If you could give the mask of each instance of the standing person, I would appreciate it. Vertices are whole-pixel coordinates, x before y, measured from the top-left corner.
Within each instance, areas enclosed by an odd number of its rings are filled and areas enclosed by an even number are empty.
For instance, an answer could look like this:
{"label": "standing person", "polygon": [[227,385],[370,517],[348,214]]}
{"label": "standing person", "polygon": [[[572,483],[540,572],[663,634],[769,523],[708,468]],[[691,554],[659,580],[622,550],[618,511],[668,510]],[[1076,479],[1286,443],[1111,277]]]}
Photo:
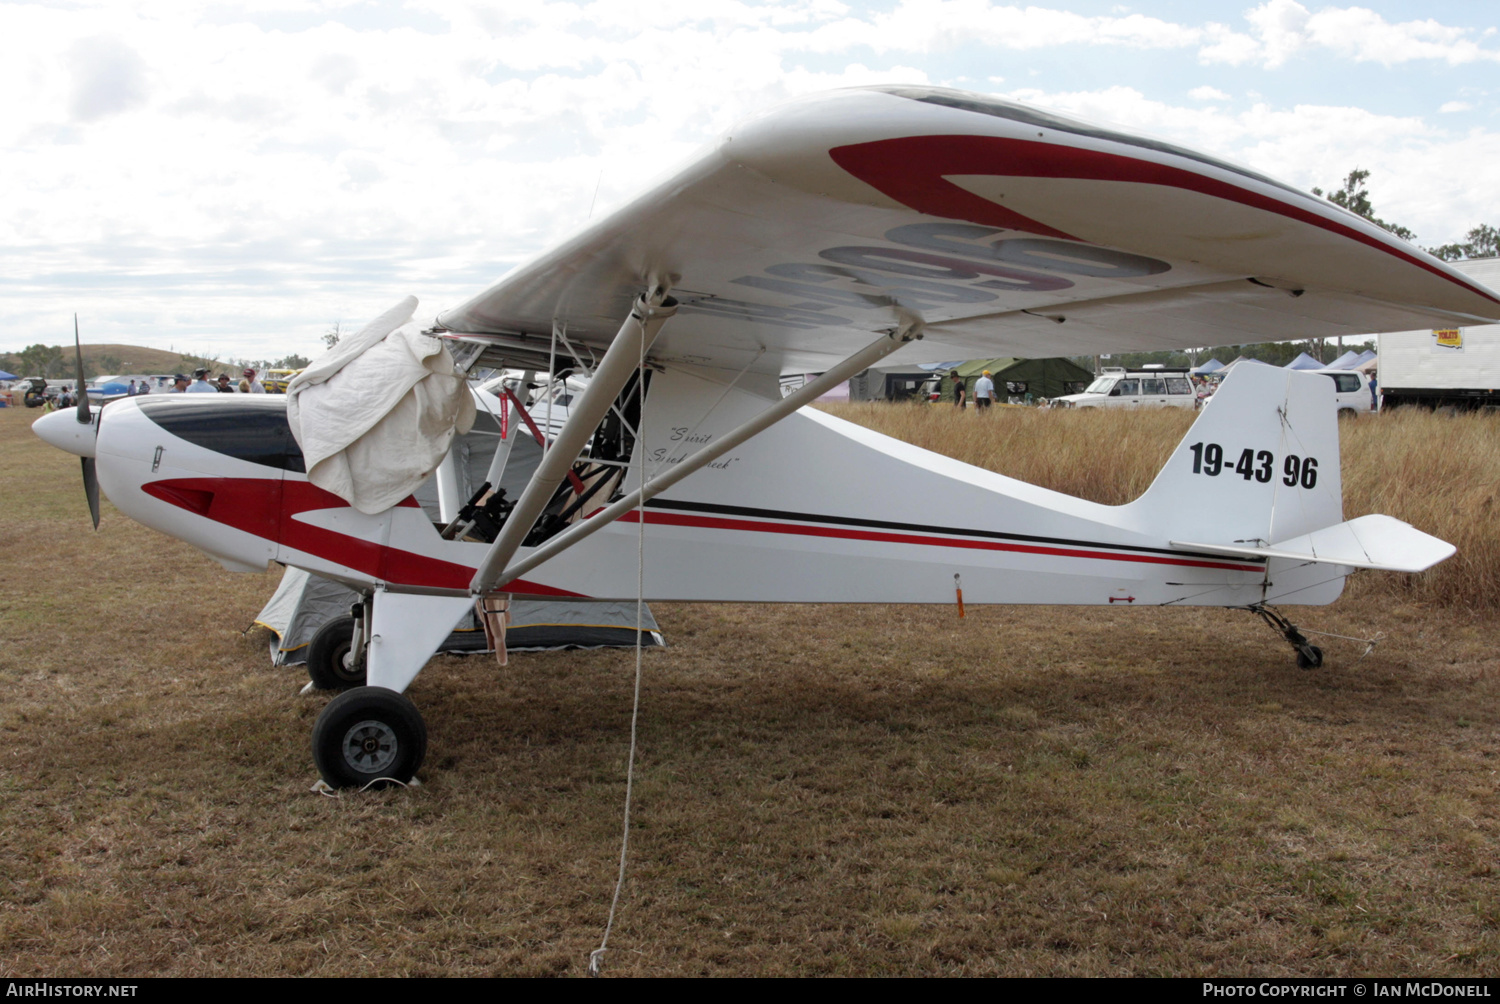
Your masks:
{"label": "standing person", "polygon": [[240,386],[242,392],[254,393],[258,393],[262,394],[267,393],[265,388],[256,378],[256,370],[248,367],[243,370],[243,379]]}
{"label": "standing person", "polygon": [[989,408],[993,401],[995,393],[994,384],[992,380],[990,371],[984,370],[981,376],[976,382],[974,389],[974,397],[977,410],[982,410]]}
{"label": "standing person", "polygon": [[183,393],[187,391],[190,378],[182,374],[178,373],[173,377],[173,386],[169,389],[168,393]]}
{"label": "standing person", "polygon": [[953,383],[953,404],[961,410],[966,409],[966,387],[963,378],[956,369],[951,371],[950,376]]}
{"label": "standing person", "polygon": [[221,373],[217,379],[216,386],[216,390],[221,393],[234,393],[235,389],[230,382],[230,378],[227,373]]}
{"label": "standing person", "polygon": [[194,371],[194,380],[191,385],[187,388],[187,392],[192,393],[216,393],[217,389],[208,381],[208,369],[200,368]]}
{"label": "standing person", "polygon": [[137,387],[135,378],[130,380],[127,392],[127,396],[133,397],[138,395]]}

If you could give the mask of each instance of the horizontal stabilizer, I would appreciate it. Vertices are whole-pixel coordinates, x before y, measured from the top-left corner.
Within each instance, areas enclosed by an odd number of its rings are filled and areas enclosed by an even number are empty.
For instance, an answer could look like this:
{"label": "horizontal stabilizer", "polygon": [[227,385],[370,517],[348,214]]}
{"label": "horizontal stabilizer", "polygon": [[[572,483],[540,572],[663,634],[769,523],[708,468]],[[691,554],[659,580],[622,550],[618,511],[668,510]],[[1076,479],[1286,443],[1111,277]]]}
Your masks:
{"label": "horizontal stabilizer", "polygon": [[1420,572],[1455,554],[1456,547],[1390,516],[1371,514],[1266,546],[1224,545],[1172,540],[1173,548],[1239,557],[1276,558],[1403,572]]}

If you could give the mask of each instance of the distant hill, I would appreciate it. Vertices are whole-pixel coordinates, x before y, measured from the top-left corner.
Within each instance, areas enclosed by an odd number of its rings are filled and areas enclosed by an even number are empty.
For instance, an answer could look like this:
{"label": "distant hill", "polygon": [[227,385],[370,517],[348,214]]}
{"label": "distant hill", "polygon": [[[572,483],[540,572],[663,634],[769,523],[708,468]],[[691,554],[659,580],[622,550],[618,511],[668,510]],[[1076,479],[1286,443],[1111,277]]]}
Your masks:
{"label": "distant hill", "polygon": [[[89,379],[102,375],[142,373],[153,374],[191,372],[191,367],[207,365],[216,372],[229,372],[229,364],[192,356],[185,360],[184,353],[125,344],[83,344],[82,349],[85,373]],[[74,372],[73,347],[69,346],[50,346],[45,359],[32,351],[0,353],[0,368],[24,376],[36,375],[44,370],[49,379],[71,377]]]}
{"label": "distant hill", "polygon": [[[85,368],[93,376],[107,372],[116,373],[175,373],[184,367],[183,353],[124,344],[82,345]],[[227,364],[217,361],[206,361],[216,372],[227,368]],[[101,364],[107,361],[118,362],[118,366],[112,367],[93,365],[96,361]]]}

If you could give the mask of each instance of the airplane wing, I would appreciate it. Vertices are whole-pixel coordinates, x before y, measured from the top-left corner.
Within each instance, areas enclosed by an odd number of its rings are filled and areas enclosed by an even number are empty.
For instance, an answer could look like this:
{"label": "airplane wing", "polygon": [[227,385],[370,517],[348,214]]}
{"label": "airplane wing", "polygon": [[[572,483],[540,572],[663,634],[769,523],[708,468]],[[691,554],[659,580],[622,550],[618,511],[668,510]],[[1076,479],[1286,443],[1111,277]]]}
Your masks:
{"label": "airplane wing", "polygon": [[1010,355],[1034,357],[1327,336],[1500,319],[1500,298],[1489,289],[1342,208],[1242,167],[1172,144],[965,92],[924,86],[840,90],[795,101],[748,121],[630,203],[507,275],[493,287],[438,318],[440,328],[517,348],[545,346],[556,321],[573,341],[600,347],[611,340],[635,295],[655,277],[668,279],[683,308],[652,347],[655,359],[772,373],[823,370],[910,313],[926,322],[926,341],[902,351],[907,362]]}

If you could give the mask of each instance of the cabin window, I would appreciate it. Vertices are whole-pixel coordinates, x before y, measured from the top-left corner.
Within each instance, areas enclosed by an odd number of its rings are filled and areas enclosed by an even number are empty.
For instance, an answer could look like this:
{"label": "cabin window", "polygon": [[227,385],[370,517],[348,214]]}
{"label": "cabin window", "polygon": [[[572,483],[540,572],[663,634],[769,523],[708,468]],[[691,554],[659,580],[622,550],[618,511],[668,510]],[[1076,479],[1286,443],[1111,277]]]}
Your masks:
{"label": "cabin window", "polygon": [[209,400],[201,403],[175,395],[170,397],[148,398],[139,403],[141,412],[172,435],[212,451],[252,463],[305,474],[305,463],[302,451],[290,433],[285,408],[274,398],[272,407],[263,406],[253,399],[241,402],[209,396]]}

